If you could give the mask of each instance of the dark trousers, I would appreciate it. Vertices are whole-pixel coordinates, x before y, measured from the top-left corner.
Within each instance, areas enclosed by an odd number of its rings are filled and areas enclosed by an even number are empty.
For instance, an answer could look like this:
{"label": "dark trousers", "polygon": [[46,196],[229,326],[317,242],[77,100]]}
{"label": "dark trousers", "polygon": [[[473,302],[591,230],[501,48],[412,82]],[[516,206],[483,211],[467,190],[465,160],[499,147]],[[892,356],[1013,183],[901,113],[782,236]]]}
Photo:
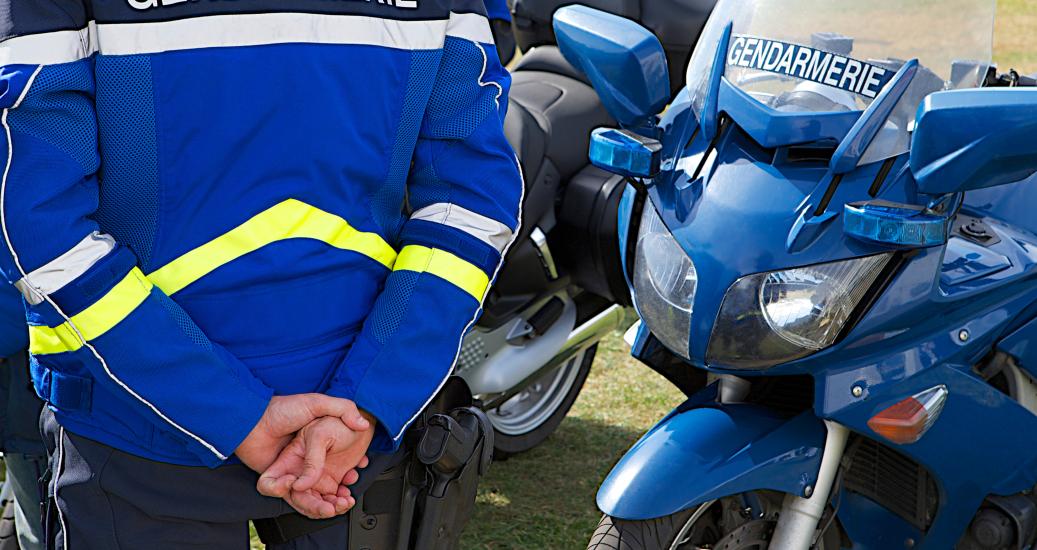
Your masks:
{"label": "dark trousers", "polygon": [[[140,458],[67,432],[58,425],[50,411],[45,411],[41,420],[51,453],[51,503],[47,520],[54,550],[152,550],[195,549],[228,550],[249,548],[248,520],[275,517],[294,512],[284,500],[262,496],[256,491],[257,473],[242,465],[229,465],[214,469],[171,465]],[[280,545],[270,546],[271,550],[346,550],[348,545],[348,522],[339,522],[327,528]],[[377,477],[378,460],[364,472],[363,478]]]}

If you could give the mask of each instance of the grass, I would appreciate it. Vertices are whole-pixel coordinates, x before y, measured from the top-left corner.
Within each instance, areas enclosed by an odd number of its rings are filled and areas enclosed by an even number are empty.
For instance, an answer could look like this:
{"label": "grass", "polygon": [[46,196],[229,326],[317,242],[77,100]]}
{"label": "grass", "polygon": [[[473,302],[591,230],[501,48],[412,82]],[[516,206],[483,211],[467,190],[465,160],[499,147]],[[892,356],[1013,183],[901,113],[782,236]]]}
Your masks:
{"label": "grass", "polygon": [[661,377],[630,358],[626,347],[617,334],[600,344],[597,361],[584,389],[568,417],[553,437],[544,445],[528,453],[494,464],[480,488],[477,511],[462,539],[463,550],[544,549],[583,548],[601,516],[593,503],[597,488],[612,466],[632,443],[665,413],[683,400],[682,394]]}
{"label": "grass", "polygon": [[1014,68],[1023,74],[1037,74],[1037,0],[999,0],[999,16],[995,31],[995,43],[996,59],[1003,70]]}

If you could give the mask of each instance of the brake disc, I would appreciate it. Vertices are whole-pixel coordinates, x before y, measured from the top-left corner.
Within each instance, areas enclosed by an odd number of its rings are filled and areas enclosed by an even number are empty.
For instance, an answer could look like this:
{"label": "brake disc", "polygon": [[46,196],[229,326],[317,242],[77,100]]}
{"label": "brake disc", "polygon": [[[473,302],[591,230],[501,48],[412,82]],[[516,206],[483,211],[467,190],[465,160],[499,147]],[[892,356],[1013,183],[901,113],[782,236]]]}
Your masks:
{"label": "brake disc", "polygon": [[718,541],[713,548],[717,550],[766,550],[773,535],[777,522],[772,520],[758,519],[744,524],[733,530]]}

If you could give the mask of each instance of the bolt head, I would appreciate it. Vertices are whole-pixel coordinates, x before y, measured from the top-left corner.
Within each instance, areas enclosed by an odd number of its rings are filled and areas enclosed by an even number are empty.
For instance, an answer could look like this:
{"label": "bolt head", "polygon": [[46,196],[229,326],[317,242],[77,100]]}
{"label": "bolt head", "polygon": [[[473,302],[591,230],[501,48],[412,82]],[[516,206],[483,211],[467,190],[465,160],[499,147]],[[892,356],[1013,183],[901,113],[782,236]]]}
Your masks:
{"label": "bolt head", "polygon": [[959,331],[958,336],[959,341],[963,342],[967,342],[970,338],[970,334],[968,330],[964,329],[963,329]]}
{"label": "bolt head", "polygon": [[851,392],[853,396],[853,397],[858,398],[862,397],[864,390],[862,386],[860,385],[855,385],[854,387],[853,385]]}
{"label": "bolt head", "polygon": [[811,485],[809,485],[804,488],[803,492],[804,498],[810,498],[812,495],[814,491],[814,487]]}

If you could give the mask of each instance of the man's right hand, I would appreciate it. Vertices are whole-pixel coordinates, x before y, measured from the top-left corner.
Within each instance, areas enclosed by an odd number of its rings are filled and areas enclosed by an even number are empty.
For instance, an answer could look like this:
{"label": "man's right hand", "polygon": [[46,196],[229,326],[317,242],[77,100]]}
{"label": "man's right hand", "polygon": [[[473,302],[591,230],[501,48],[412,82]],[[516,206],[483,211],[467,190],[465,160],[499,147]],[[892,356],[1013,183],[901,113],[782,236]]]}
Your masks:
{"label": "man's right hand", "polygon": [[235,451],[239,459],[253,470],[262,473],[272,464],[298,431],[315,420],[324,417],[337,417],[349,428],[358,432],[364,432],[372,428],[370,422],[362,416],[352,401],[320,394],[300,394],[289,396],[276,396],[272,398],[261,419]]}
{"label": "man's right hand", "polygon": [[260,477],[257,488],[263,495],[283,498],[297,510],[312,519],[327,518],[346,513],[356,504],[348,487],[359,479],[357,469],[366,468],[368,461],[366,455],[375,431],[373,422],[368,430],[354,430],[337,418],[326,417],[317,420],[302,429],[269,468]]}

